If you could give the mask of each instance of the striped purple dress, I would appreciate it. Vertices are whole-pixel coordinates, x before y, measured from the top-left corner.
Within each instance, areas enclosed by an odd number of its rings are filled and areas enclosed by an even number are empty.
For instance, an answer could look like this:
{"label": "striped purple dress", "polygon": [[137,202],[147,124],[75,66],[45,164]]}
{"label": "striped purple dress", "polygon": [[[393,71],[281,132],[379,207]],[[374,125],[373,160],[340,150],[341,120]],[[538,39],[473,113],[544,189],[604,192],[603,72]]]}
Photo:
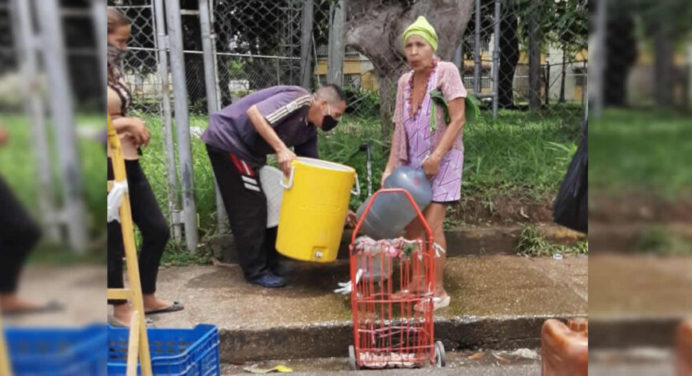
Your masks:
{"label": "striped purple dress", "polygon": [[[431,74],[425,96],[416,113],[411,116],[410,101],[410,86],[408,82],[411,73],[405,74],[400,81],[399,90],[403,90],[403,95],[398,95],[397,102],[398,112],[395,116],[395,124],[398,116],[400,123],[395,126],[405,131],[406,145],[406,156],[400,155],[398,160],[415,168],[420,168],[426,157],[434,151],[440,141],[447,127],[444,123],[442,108],[437,107],[438,125],[434,131],[430,129],[430,119],[434,104],[429,93],[439,87],[448,101],[466,96],[466,91],[463,86],[456,66],[450,63],[440,62]],[[442,158],[439,172],[431,181],[433,193],[433,202],[443,203],[456,201],[460,200],[463,164],[463,146],[460,135],[449,152]],[[400,85],[403,80],[405,85]]]}

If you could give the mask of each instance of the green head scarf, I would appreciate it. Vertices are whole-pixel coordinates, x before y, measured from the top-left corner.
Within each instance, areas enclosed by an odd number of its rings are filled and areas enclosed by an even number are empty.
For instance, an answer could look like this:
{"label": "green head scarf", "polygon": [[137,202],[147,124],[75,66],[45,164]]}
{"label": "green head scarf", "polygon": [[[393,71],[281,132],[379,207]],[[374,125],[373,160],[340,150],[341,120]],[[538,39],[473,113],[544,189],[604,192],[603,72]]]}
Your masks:
{"label": "green head scarf", "polygon": [[424,16],[419,16],[416,21],[409,26],[407,28],[402,35],[402,42],[405,47],[407,37],[413,35],[417,35],[423,38],[433,49],[433,51],[437,51],[438,42],[438,38],[434,28],[426,19]]}

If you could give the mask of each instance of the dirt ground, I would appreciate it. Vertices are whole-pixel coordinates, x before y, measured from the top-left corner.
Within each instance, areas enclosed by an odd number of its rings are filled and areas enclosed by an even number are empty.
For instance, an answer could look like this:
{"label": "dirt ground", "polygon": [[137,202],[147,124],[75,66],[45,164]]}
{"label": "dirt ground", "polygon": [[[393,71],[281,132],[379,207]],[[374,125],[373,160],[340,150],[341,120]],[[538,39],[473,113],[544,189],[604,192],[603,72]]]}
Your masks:
{"label": "dirt ground", "polygon": [[476,225],[495,224],[526,223],[539,223],[552,222],[552,198],[544,198],[537,200],[532,197],[518,195],[514,196],[493,196],[490,198],[484,198],[477,195],[462,197],[459,204],[451,206],[448,210],[448,217],[451,222],[455,224],[472,224]]}

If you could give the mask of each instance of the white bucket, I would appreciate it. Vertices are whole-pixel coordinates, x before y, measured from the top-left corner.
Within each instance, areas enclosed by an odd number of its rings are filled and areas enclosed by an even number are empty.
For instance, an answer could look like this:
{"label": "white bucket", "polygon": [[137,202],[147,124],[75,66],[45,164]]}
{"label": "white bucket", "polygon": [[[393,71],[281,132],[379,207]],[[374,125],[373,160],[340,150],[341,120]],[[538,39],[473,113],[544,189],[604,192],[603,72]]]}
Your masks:
{"label": "white bucket", "polygon": [[267,199],[267,228],[276,227],[279,223],[279,217],[284,190],[280,183],[283,178],[283,172],[277,168],[266,165],[259,169],[260,184]]}

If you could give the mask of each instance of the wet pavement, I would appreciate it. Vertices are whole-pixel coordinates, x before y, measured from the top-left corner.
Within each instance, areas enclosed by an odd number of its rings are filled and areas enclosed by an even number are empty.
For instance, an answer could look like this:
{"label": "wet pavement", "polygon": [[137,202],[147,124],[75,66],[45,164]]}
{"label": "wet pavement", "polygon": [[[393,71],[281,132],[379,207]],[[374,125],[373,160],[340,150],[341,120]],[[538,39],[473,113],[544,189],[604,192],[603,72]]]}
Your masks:
{"label": "wet pavement", "polygon": [[692,257],[673,256],[637,255],[610,254],[599,252],[590,256],[589,269],[590,288],[589,295],[589,306],[590,348],[616,348],[636,346],[672,346],[675,329],[682,319],[692,317]]}
{"label": "wet pavement", "polygon": [[598,254],[590,256],[589,276],[592,286],[589,297],[589,312],[591,316],[604,317],[633,316],[658,317],[692,316],[692,256],[668,256]]}
{"label": "wet pavement", "polygon": [[[238,265],[173,267],[160,270],[158,293],[161,297],[180,301],[187,307],[183,312],[152,316],[155,327],[190,327],[198,323],[216,323],[221,330],[221,352],[223,360],[302,358],[345,356],[347,347],[353,340],[350,297],[333,293],[338,282],[349,281],[348,263],[344,260],[329,264],[294,263],[297,268],[288,287],[280,289],[266,289],[245,283]],[[511,348],[536,346],[539,342],[540,327],[546,318],[584,316],[587,311],[587,278],[588,256],[568,256],[561,260],[495,255],[447,259],[446,288],[452,299],[449,307],[436,312],[436,338],[443,341],[448,348]]]}
{"label": "wet pavement", "polygon": [[[337,283],[349,280],[348,264],[344,261],[323,265],[294,263],[297,267],[288,287],[279,289],[266,289],[245,283],[238,265],[173,267],[161,270],[159,274],[158,294],[162,297],[180,301],[187,306],[184,312],[154,317],[155,325],[165,327],[186,327],[199,322],[213,322],[226,329],[257,329],[280,326],[298,326],[310,324],[351,321],[350,296],[334,294],[332,290],[338,287]],[[445,273],[445,286],[452,299],[449,307],[435,312],[442,319],[483,317],[565,315],[583,315],[587,312],[588,258],[569,256],[560,261],[549,258],[528,258],[516,256],[488,256],[480,257],[448,258]]]}

